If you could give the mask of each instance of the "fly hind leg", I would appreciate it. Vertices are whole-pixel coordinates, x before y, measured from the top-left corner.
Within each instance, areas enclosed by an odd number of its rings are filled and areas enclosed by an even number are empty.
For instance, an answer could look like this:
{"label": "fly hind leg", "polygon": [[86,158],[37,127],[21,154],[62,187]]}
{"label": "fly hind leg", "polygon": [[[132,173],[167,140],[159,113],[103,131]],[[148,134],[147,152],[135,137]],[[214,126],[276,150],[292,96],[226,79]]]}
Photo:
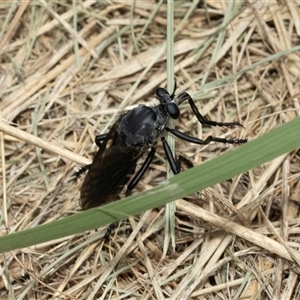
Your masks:
{"label": "fly hind leg", "polygon": [[188,158],[181,154],[178,154],[176,158],[177,164],[179,167],[181,172],[181,170],[183,165],[185,166],[185,168],[189,169],[194,167],[194,165]]}
{"label": "fly hind leg", "polygon": [[[95,137],[95,141],[96,145],[100,148],[101,147],[101,143],[106,139],[107,135],[108,134],[100,134],[102,135],[98,135]],[[78,177],[82,174],[86,172],[86,171],[90,169],[91,165],[92,164],[87,164],[89,165],[86,165],[82,167],[75,173],[76,177]]]}
{"label": "fly hind leg", "polygon": [[145,173],[152,161],[154,157],[156,150],[153,146],[151,149],[151,150],[148,155],[144,162],[138,171],[128,185],[126,193],[130,193],[138,183],[141,179],[142,177]]}
{"label": "fly hind leg", "polygon": [[118,223],[111,223],[107,228],[105,233],[104,236],[105,241],[108,242],[111,235],[113,234],[116,227]]}
{"label": "fly hind leg", "polygon": [[[141,179],[144,174],[148,168],[154,157],[156,149],[153,147],[152,146],[151,150],[148,155],[144,162],[138,171],[128,185],[125,194],[126,198],[127,197],[131,195],[134,188],[138,183]],[[104,236],[105,241],[109,241],[109,238],[112,233],[113,233],[117,223],[113,223],[109,225]]]}
{"label": "fly hind leg", "polygon": [[103,141],[107,138],[108,134],[100,134],[102,135],[97,135],[95,138],[95,142],[98,147],[100,148]]}

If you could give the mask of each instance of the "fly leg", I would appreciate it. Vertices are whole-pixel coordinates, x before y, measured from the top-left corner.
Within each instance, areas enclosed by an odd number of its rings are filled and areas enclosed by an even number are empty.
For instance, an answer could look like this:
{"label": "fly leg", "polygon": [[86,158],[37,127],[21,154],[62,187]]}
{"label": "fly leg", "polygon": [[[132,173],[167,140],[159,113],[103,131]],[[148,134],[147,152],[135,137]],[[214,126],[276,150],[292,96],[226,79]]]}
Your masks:
{"label": "fly leg", "polygon": [[75,174],[76,177],[78,177],[82,174],[86,172],[90,168],[91,164],[87,164],[89,165],[86,165],[80,168]]}
{"label": "fly leg", "polygon": [[111,236],[114,231],[116,227],[117,223],[113,223],[111,224],[107,227],[105,234],[104,233],[104,238],[107,243],[109,241],[109,237]]}
{"label": "fly leg", "polygon": [[168,144],[164,137],[161,138],[163,145],[164,151],[166,155],[168,161],[172,171],[174,174],[178,174],[180,171],[180,167],[176,161],[173,155],[169,145]]}
{"label": "fly leg", "polygon": [[126,193],[130,193],[135,187],[145,173],[152,161],[154,157],[156,150],[153,146],[151,149],[151,150],[148,155],[143,164],[138,171],[134,177],[130,182],[127,187],[127,189]]}
{"label": "fly leg", "polygon": [[95,138],[95,142],[98,147],[100,148],[102,144],[101,142],[105,140],[106,139],[108,134],[100,134],[102,135],[97,135]]}
{"label": "fly leg", "polygon": [[[165,130],[173,134],[177,137],[188,142],[203,145],[209,144],[211,142],[228,143],[233,144],[239,144],[246,143],[247,141],[247,139],[228,139],[209,136],[204,140],[199,139],[195,137],[190,136],[175,129],[170,129],[172,128],[165,127]],[[226,124],[228,123],[223,123]]]}
{"label": "fly leg", "polygon": [[[96,145],[100,148],[101,146],[101,142],[105,140],[107,136],[107,134],[100,134],[102,135],[98,135],[95,137],[95,141]],[[77,177],[86,172],[90,168],[91,164],[87,164],[89,165],[86,165],[80,168],[79,171],[76,172],[76,177]]]}
{"label": "fly leg", "polygon": [[171,169],[174,174],[178,174],[180,172],[182,164],[184,164],[187,168],[191,168],[193,167],[193,163],[183,155],[179,155],[178,154],[177,159],[175,159],[169,146],[167,142],[164,137],[161,138],[163,145],[164,151],[166,155],[168,161],[170,165]]}
{"label": "fly leg", "polygon": [[189,169],[195,166],[194,165],[187,157],[186,157],[182,155],[177,155],[177,159],[176,157],[177,164],[179,165],[180,169],[182,165],[185,165],[186,168]]}
{"label": "fly leg", "polygon": [[240,126],[243,127],[243,125],[238,122],[230,122],[226,123],[213,121],[209,120],[202,116],[198,109],[197,108],[194,101],[190,95],[186,92],[182,92],[177,98],[179,104],[185,101],[186,100],[188,100],[189,104],[192,109],[194,114],[198,120],[202,125],[219,126],[227,127],[232,128],[236,126]]}
{"label": "fly leg", "polygon": [[[151,149],[151,150],[148,155],[144,162],[138,171],[128,185],[125,193],[126,197],[131,195],[132,194],[131,191],[133,190],[140,180],[145,173],[152,161],[154,157],[156,150],[153,146]],[[118,223],[113,223],[109,225],[105,233],[104,238],[106,242],[109,241],[109,238],[112,233],[113,233],[115,228]]]}

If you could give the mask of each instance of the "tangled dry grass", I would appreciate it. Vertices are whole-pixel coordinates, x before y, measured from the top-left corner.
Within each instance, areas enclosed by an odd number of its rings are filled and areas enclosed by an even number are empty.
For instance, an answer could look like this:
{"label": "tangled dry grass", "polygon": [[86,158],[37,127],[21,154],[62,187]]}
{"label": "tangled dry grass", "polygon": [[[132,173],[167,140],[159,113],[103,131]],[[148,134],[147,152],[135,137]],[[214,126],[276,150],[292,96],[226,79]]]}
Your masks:
{"label": "tangled dry grass", "polygon": [[[165,50],[167,5],[161,1],[48,1],[41,0],[29,2],[1,2],[1,64],[0,69],[1,91],[1,130],[9,128],[12,134],[1,134],[2,172],[1,234],[23,230],[73,214],[80,209],[78,203],[80,181],[74,180],[74,173],[80,166],[92,160],[95,149],[91,147],[95,135],[107,132],[118,114],[141,103],[155,105],[154,92],[156,87],[166,85],[166,54]],[[296,299],[300,298],[299,267],[297,261],[290,261],[247,241],[241,237],[235,237],[199,219],[193,218],[180,209],[182,202],[178,202],[176,217],[176,249],[169,247],[166,257],[163,257],[164,228],[149,226],[136,234],[136,241],[123,253],[123,246],[135,225],[134,220],[121,226],[107,243],[102,240],[99,231],[88,232],[7,253],[1,256],[0,299]],[[298,2],[262,1],[229,2],[208,0],[204,2],[175,1],[175,25],[176,33],[174,45],[175,73],[179,92],[186,90],[193,96],[202,113],[214,120],[239,121],[246,125],[244,130],[229,133],[253,139],[294,118],[300,113],[299,98],[300,53],[296,52],[268,61],[270,56],[300,44],[300,10]],[[299,203],[300,185],[299,151],[295,151],[231,180],[201,192],[200,197],[190,196],[188,201],[226,218],[246,196],[260,206],[246,222],[253,233],[258,232],[279,242],[287,249],[299,249],[300,235]],[[176,141],[176,149],[198,164],[227,150],[227,146],[215,144],[203,147]],[[165,165],[159,155],[135,191],[149,189],[165,179]],[[189,106],[183,106],[178,126],[189,134],[201,138],[211,134],[211,129],[202,129],[193,118]],[[143,218],[146,224],[162,224],[165,208],[160,208],[147,213]],[[216,136],[224,133],[221,128],[212,130]],[[234,75],[249,66],[249,71],[239,76]],[[223,84],[221,79],[231,75],[233,79]],[[158,154],[164,155],[159,147]]]}

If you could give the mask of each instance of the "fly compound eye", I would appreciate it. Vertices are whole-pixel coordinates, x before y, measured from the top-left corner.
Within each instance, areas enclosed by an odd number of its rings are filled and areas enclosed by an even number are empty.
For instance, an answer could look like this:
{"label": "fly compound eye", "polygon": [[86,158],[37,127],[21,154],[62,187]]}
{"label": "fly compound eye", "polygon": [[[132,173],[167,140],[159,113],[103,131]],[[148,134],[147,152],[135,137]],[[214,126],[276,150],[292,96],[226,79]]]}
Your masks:
{"label": "fly compound eye", "polygon": [[179,108],[178,107],[176,103],[170,103],[166,105],[166,109],[168,113],[172,119],[178,119],[180,114]]}
{"label": "fly compound eye", "polygon": [[170,96],[168,92],[168,91],[163,88],[158,88],[156,91],[156,95],[157,99],[159,99],[161,101],[165,99],[166,97]]}

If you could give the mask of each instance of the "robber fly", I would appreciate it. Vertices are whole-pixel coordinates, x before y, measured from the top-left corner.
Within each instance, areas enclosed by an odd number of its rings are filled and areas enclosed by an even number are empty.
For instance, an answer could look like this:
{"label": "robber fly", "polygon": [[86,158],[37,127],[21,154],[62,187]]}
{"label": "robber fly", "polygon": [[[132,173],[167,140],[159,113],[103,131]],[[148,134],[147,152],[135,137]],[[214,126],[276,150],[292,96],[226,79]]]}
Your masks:
{"label": "robber fly", "polygon": [[[246,143],[248,139],[227,139],[210,136],[204,140],[199,139],[188,135],[175,129],[169,128],[167,123],[171,119],[179,119],[180,113],[178,105],[187,100],[194,114],[202,125],[233,127],[242,125],[237,122],[224,123],[212,121],[203,117],[198,110],[191,96],[186,92],[181,93],[178,97],[175,98],[176,83],[173,93],[169,94],[167,90],[159,87],[156,91],[156,98],[160,101],[159,105],[152,107],[140,105],[124,114],[122,114],[107,134],[97,136],[95,142],[99,148],[92,163],[82,169],[88,171],[82,186],[80,204],[83,210],[99,206],[119,198],[119,194],[132,176],[133,177],[127,186],[127,191],[130,192],[138,183],[146,171],[154,157],[156,149],[157,142],[161,140],[166,157],[170,165],[172,171],[175,175],[180,172],[180,167],[173,155],[165,138],[166,132],[169,132],[179,138],[188,142],[203,145],[213,142],[236,144]],[[150,149],[150,150],[142,165],[135,174],[135,171],[138,160]]]}

